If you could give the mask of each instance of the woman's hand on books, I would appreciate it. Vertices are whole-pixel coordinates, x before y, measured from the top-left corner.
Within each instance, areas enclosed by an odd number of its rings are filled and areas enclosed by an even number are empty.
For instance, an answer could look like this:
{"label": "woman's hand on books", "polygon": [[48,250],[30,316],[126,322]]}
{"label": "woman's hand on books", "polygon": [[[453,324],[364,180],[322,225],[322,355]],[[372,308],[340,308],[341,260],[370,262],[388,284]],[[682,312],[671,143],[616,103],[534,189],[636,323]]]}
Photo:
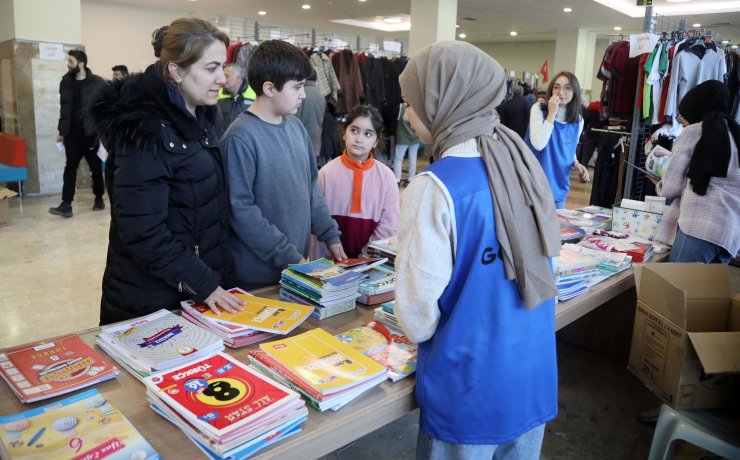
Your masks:
{"label": "woman's hand on books", "polygon": [[328,248],[332,255],[335,261],[341,262],[349,258],[348,257],[345,252],[341,243],[334,243],[336,244],[329,245]]}
{"label": "woman's hand on books", "polygon": [[228,292],[219,286],[214,292],[210,294],[204,302],[215,314],[220,314],[222,310],[231,313],[235,313],[243,311],[244,301],[232,294]]}

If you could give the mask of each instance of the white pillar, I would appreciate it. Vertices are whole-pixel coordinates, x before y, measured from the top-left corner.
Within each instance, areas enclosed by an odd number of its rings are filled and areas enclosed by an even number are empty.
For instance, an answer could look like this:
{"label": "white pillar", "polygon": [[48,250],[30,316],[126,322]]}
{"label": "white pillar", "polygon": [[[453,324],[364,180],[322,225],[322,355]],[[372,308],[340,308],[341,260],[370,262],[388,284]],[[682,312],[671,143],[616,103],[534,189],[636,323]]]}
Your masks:
{"label": "white pillar", "polygon": [[429,44],[440,41],[454,40],[456,31],[457,5],[457,0],[412,0],[410,12],[411,20],[411,28],[409,36],[409,56],[413,56],[417,52]]}
{"label": "white pillar", "polygon": [[557,35],[555,58],[553,63],[549,68],[549,74],[551,78],[558,72],[562,70],[570,71],[575,74],[581,86],[582,91],[591,90],[592,80],[592,72],[594,64],[596,39],[596,33],[581,29],[571,29],[569,30],[558,30]]}

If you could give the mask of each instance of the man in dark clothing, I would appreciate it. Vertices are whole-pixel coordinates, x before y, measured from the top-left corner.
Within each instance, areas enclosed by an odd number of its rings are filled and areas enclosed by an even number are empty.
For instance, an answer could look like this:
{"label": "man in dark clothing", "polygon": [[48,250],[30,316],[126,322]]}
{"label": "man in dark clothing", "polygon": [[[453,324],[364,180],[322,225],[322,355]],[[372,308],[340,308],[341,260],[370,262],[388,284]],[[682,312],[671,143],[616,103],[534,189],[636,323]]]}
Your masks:
{"label": "man in dark clothing", "polygon": [[127,67],[128,66],[122,65],[116,65],[112,67],[112,73],[113,71],[112,78],[114,80],[121,79],[127,77],[129,74]]}
{"label": "man in dark clothing", "polygon": [[497,108],[497,111],[501,119],[502,124],[513,130],[523,139],[525,136],[528,128],[530,116],[530,111],[531,105],[527,99],[523,97],[523,88],[517,84],[512,87],[512,97]]}
{"label": "man in dark clothing", "polygon": [[87,55],[81,50],[70,50],[68,54],[67,65],[69,70],[62,79],[60,85],[60,117],[58,125],[59,135],[56,141],[64,143],[66,161],[63,178],[62,203],[57,207],[50,208],[49,213],[65,217],[72,217],[72,202],[75,194],[77,170],[83,156],[86,160],[91,171],[95,198],[93,211],[106,209],[103,199],[104,187],[102,172],[102,161],[97,154],[99,143],[98,139],[91,126],[82,119],[88,102],[98,89],[104,85],[104,80],[100,77],[93,74],[91,70],[87,68]]}
{"label": "man in dark clothing", "polygon": [[219,138],[236,118],[240,114],[246,110],[253,102],[256,97],[256,95],[244,77],[242,68],[236,64],[229,64],[224,66],[224,73],[226,77],[226,82],[219,92],[219,97],[218,104],[220,111],[220,119],[216,122]]}

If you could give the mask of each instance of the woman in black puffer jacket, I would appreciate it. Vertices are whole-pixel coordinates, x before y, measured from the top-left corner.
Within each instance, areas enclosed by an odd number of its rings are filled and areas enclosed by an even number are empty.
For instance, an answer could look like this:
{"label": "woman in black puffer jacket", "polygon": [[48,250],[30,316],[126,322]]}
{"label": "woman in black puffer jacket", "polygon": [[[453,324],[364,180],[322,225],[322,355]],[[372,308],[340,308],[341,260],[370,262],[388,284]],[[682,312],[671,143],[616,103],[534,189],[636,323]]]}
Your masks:
{"label": "woman in black puffer jacket", "polygon": [[206,303],[214,310],[240,310],[241,301],[220,286],[230,282],[232,265],[228,239],[228,210],[221,156],[214,127],[218,90],[225,80],[222,68],[229,39],[211,23],[197,18],[181,18],[154,33],[153,43],[158,61],[143,72],[122,80],[109,82],[97,95],[88,111],[109,154],[106,169],[106,180],[111,206],[111,221],[106,269],[103,278],[100,325],[148,314],[163,308],[177,309],[181,300],[188,299]]}

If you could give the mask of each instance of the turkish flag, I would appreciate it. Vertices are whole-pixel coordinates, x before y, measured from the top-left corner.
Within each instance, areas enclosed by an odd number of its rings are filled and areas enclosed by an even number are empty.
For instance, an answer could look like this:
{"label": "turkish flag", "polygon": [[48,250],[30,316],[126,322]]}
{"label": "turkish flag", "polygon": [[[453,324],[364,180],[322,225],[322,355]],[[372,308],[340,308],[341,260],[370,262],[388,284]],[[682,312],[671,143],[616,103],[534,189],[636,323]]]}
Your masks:
{"label": "turkish flag", "polygon": [[545,83],[549,80],[548,67],[548,63],[547,58],[542,65],[539,71],[543,76],[543,82]]}

